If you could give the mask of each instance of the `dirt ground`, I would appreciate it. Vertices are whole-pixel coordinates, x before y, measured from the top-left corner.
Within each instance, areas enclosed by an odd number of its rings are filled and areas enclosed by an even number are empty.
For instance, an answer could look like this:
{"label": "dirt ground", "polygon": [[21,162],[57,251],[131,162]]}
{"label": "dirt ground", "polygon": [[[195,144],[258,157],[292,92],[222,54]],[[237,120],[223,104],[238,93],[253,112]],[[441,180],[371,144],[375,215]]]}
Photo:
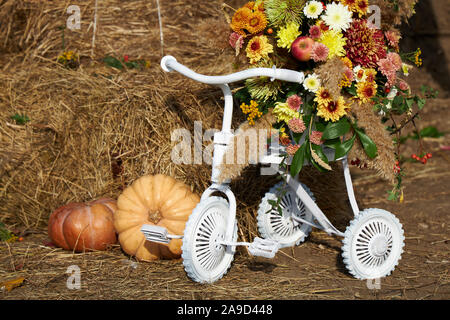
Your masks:
{"label": "dirt ground", "polygon": [[[35,299],[62,300],[91,299],[150,299],[154,300],[201,299],[285,300],[322,299],[395,299],[405,300],[418,299],[435,299],[446,300],[450,298],[449,251],[450,229],[448,215],[450,211],[450,152],[441,147],[450,145],[450,108],[448,68],[450,55],[449,30],[447,23],[438,33],[420,28],[426,19],[418,12],[418,18],[413,19],[405,30],[407,36],[404,40],[404,46],[419,45],[424,53],[425,67],[410,76],[412,90],[418,90],[423,83],[440,89],[439,98],[429,102],[422,115],[421,127],[432,125],[447,133],[444,137],[424,140],[426,151],[432,153],[433,157],[428,164],[404,163],[407,176],[404,182],[405,199],[403,203],[388,201],[386,192],[389,186],[372,172],[352,168],[354,186],[360,208],[382,208],[394,213],[402,223],[405,233],[405,248],[399,265],[389,277],[381,279],[379,285],[355,279],[347,272],[341,258],[341,239],[329,236],[324,232],[314,230],[304,244],[294,248],[286,248],[278,252],[274,259],[253,258],[244,253],[237,254],[230,270],[223,278],[214,284],[202,285],[192,282],[186,275],[180,260],[140,263],[125,255],[117,244],[105,251],[76,254],[51,246],[45,229],[39,229],[25,235],[23,240],[12,243],[0,242],[0,282],[22,277],[26,280],[19,286],[9,291],[0,291],[0,300]],[[81,272],[81,288],[74,290],[67,289],[68,266],[77,265]],[[415,151],[413,142],[409,140],[402,150],[402,154],[407,157]],[[434,20],[447,22],[448,10],[437,10],[438,17]],[[436,6],[439,1],[423,1],[426,5],[431,3]],[[437,59],[443,59],[442,67],[437,66]]]}
{"label": "dirt ground", "polygon": [[[386,200],[386,184],[375,175],[358,169],[353,169],[354,184],[360,208],[382,208],[395,213],[403,225],[406,241],[401,261],[391,276],[381,279],[379,290],[364,281],[356,280],[347,273],[341,259],[341,241],[320,231],[313,231],[306,242],[295,248],[286,248],[277,253],[275,259],[253,258],[245,254],[238,254],[228,274],[222,280],[210,285],[200,285],[187,278],[180,261],[162,261],[151,263],[139,263],[126,257],[117,245],[107,251],[76,254],[49,246],[45,230],[25,237],[24,241],[11,244],[1,243],[0,277],[9,279],[22,276],[25,280],[22,286],[1,294],[1,299],[446,299],[450,298],[449,264],[450,258],[448,213],[450,209],[450,152],[441,150],[440,146],[450,144],[449,135],[443,138],[426,140],[425,144],[428,151],[433,153],[433,157],[427,165],[407,163],[405,168],[408,174],[405,184],[405,201],[401,204]],[[450,121],[446,99],[434,101],[423,115],[423,125],[433,124],[439,128],[448,128]],[[65,286],[69,276],[66,272],[70,265],[79,265],[81,272],[81,290],[70,290]]]}

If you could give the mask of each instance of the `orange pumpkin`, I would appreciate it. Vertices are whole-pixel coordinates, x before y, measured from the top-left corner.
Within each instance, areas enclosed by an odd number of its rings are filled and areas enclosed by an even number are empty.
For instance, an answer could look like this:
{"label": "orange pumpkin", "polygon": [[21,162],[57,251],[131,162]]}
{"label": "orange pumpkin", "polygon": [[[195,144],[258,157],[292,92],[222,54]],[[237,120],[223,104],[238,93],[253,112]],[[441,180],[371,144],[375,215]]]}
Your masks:
{"label": "orange pumpkin", "polygon": [[48,234],[53,243],[59,247],[77,252],[93,250],[105,250],[108,245],[117,243],[117,236],[114,228],[113,219],[114,212],[117,208],[115,199],[103,198],[87,203],[70,203],[58,208],[51,214],[48,224]]}
{"label": "orange pumpkin", "polygon": [[148,175],[144,176],[133,182],[131,186],[127,187],[118,198],[118,209],[114,215],[114,225],[119,236],[119,243],[124,251],[142,261],[151,261],[161,259],[175,259],[181,257],[181,251],[182,239],[173,239],[167,244],[163,244],[146,241],[145,237],[140,230],[143,224],[148,224],[162,226],[166,228],[170,234],[182,235],[184,231],[186,221],[200,199],[196,194],[192,193],[189,187],[185,184],[169,176],[159,174],[154,176]]}

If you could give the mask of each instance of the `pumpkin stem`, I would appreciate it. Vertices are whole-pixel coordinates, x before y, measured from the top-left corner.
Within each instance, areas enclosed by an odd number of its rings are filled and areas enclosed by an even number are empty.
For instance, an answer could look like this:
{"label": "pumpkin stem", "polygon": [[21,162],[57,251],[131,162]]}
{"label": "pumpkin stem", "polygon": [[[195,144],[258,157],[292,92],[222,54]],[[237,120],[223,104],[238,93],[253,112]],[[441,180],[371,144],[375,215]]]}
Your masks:
{"label": "pumpkin stem", "polygon": [[152,223],[157,224],[162,218],[162,216],[160,212],[159,211],[151,212],[149,210],[148,214],[148,218]]}

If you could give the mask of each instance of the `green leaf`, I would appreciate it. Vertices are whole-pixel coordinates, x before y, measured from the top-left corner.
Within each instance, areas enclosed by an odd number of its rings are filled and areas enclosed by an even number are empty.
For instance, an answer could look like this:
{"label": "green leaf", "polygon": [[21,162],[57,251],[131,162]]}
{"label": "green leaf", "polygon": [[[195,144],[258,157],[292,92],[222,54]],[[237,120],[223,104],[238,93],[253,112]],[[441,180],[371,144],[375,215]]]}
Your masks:
{"label": "green leaf", "polygon": [[408,98],[410,99],[406,99],[406,103],[409,109],[411,109],[412,105],[414,101],[414,99]]}
{"label": "green leaf", "polygon": [[358,95],[357,94],[357,90],[355,84],[352,84],[352,86],[346,89],[348,93],[354,96]]}
{"label": "green leaf", "polygon": [[306,144],[306,140],[297,151],[294,156],[290,167],[290,172],[291,176],[295,177],[301,170],[302,169],[305,157],[305,153],[307,142]]}
{"label": "green leaf", "polygon": [[340,158],[344,156],[350,151],[353,146],[354,142],[356,138],[356,134],[354,134],[350,140],[347,140],[340,144],[336,147],[335,156],[335,160]]}
{"label": "green leaf", "polygon": [[5,225],[1,222],[0,223],[0,241],[7,241],[13,237],[15,235],[12,232],[7,229]]}
{"label": "green leaf", "polygon": [[340,138],[336,138],[334,139],[326,140],[324,143],[324,145],[330,148],[335,149],[341,144],[341,142]]}
{"label": "green leaf", "polygon": [[247,104],[250,102],[251,98],[250,94],[249,93],[247,88],[245,87],[237,91],[234,95],[235,98],[242,103],[243,102]]}
{"label": "green leaf", "polygon": [[423,107],[424,107],[426,103],[426,99],[419,98],[417,102],[417,103],[419,110],[423,109]]}
{"label": "green leaf", "polygon": [[316,121],[315,123],[315,127],[317,131],[319,131],[323,132],[325,130],[326,126],[327,125],[321,122]]}
{"label": "green leaf", "polygon": [[373,141],[364,133],[359,129],[355,129],[355,131],[359,138],[367,155],[372,159],[376,157],[377,155],[377,147]]}
{"label": "green leaf", "polygon": [[16,113],[16,114],[12,115],[14,116],[9,117],[17,123],[17,124],[22,125],[23,125],[30,121],[29,117],[26,115],[21,115]]}
{"label": "green leaf", "polygon": [[350,128],[350,124],[346,118],[340,118],[342,119],[337,122],[330,122],[326,127],[323,133],[322,138],[324,140],[334,139],[342,136],[348,132]]}
{"label": "green leaf", "polygon": [[106,56],[103,60],[104,63],[109,66],[117,69],[121,70],[125,67],[124,66],[121,61],[114,57],[110,56]]}
{"label": "green leaf", "polygon": [[398,198],[398,193],[394,191],[388,191],[388,200],[391,201],[396,201]]}
{"label": "green leaf", "polygon": [[432,126],[428,126],[428,127],[422,129],[420,132],[421,137],[439,138],[445,135],[444,133],[439,131],[436,127]]}
{"label": "green leaf", "polygon": [[279,215],[282,216],[283,216],[283,212],[281,207],[279,206],[278,205],[277,210]]}
{"label": "green leaf", "polygon": [[294,141],[298,144],[301,138],[304,134],[305,133],[293,133]]}
{"label": "green leaf", "polygon": [[403,96],[399,95],[397,96],[393,99],[392,104],[393,108],[399,108],[404,104],[404,100]]}

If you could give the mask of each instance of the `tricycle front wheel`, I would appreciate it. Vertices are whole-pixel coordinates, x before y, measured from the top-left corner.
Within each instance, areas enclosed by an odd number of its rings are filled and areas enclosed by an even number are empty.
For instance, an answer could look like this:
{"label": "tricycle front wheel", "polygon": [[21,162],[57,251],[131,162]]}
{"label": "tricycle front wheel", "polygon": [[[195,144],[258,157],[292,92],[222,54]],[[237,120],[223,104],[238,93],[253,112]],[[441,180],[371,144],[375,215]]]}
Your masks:
{"label": "tricycle front wheel", "polygon": [[[221,244],[225,239],[229,216],[229,205],[227,200],[220,197],[212,196],[200,202],[193,211],[186,224],[183,240],[182,251],[183,265],[188,276],[193,280],[200,283],[212,283],[223,277],[227,272],[234,257],[235,247]],[[237,240],[237,223],[235,223],[232,242]]]}

